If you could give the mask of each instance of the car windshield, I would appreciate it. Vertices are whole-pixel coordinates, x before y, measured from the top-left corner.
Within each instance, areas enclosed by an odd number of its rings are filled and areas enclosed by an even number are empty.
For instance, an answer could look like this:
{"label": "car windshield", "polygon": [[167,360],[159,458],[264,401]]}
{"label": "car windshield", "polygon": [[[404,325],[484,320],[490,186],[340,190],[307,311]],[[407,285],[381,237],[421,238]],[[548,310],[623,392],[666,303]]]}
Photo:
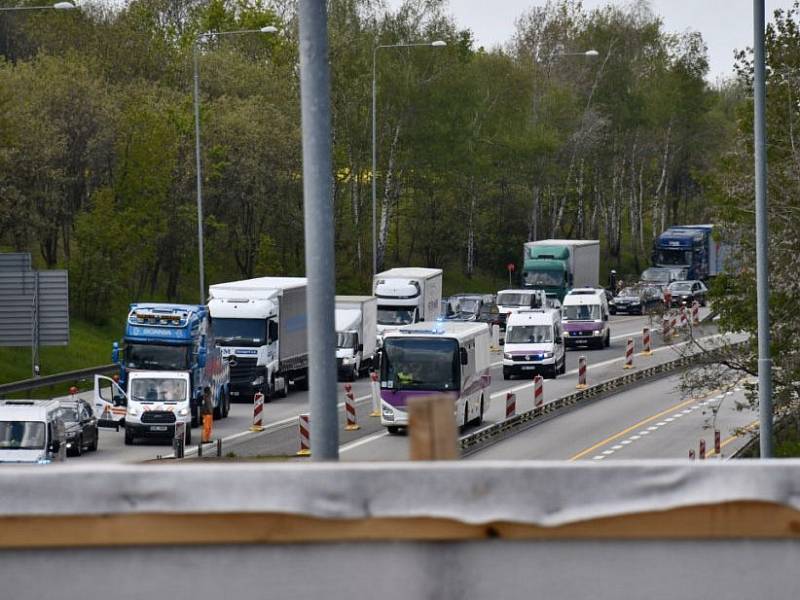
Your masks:
{"label": "car windshield", "polygon": [[130,392],[133,399],[140,402],[176,402],[188,400],[186,381],[182,379],[152,378],[133,378],[130,384],[131,388]]}
{"label": "car windshield", "polygon": [[478,299],[470,298],[463,298],[459,299],[460,312],[475,314],[478,310],[480,301]]}
{"label": "car windshield", "polygon": [[406,325],[412,323],[414,318],[414,307],[404,307],[378,306],[377,320],[378,324],[385,325]]}
{"label": "car windshield", "polygon": [[636,288],[625,288],[617,295],[620,297],[630,297],[639,298],[640,294],[640,290]]}
{"label": "car windshield", "polygon": [[126,345],[125,351],[126,367],[134,369],[187,370],[190,365],[190,351],[188,346],[181,346],[131,343]]}
{"label": "car windshield", "polygon": [[45,446],[45,425],[43,422],[19,421],[0,421],[0,449],[15,449],[26,450],[43,449]]}
{"label": "car windshield", "polygon": [[563,282],[563,274],[559,272],[545,271],[526,271],[524,274],[524,282],[526,286],[560,286]]}
{"label": "car windshield", "polygon": [[350,349],[355,347],[355,343],[356,335],[354,332],[337,332],[337,348],[345,348]]}
{"label": "car windshield", "polygon": [[595,304],[596,305],[571,305],[563,307],[563,316],[565,320],[601,320],[601,313],[600,306]]}
{"label": "car windshield", "polygon": [[692,287],[692,283],[688,282],[677,282],[670,285],[669,288],[672,291],[679,291],[677,292],[686,291],[691,291]]}
{"label": "car windshield", "polygon": [[401,390],[451,391],[460,389],[460,366],[458,341],[451,339],[411,338],[389,338],[384,341],[384,352],[381,364],[381,380],[384,387]]}
{"label": "car windshield", "polygon": [[552,326],[546,325],[533,325],[531,326],[514,326],[507,329],[505,340],[505,344],[526,343],[553,343],[553,330]]}
{"label": "car windshield", "polygon": [[216,318],[213,321],[213,329],[217,344],[224,346],[232,346],[255,347],[267,344],[267,320],[262,319]]}
{"label": "car windshield", "polygon": [[77,409],[74,407],[64,407],[62,406],[59,411],[59,415],[64,422],[70,423],[79,422],[80,420]]}

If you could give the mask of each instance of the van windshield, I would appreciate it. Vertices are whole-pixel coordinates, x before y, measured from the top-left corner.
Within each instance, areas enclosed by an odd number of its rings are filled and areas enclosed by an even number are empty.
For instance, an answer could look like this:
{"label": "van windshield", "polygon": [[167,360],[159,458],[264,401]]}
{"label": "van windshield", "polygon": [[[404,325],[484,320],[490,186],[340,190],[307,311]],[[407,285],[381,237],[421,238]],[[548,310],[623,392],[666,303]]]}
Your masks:
{"label": "van windshield", "polygon": [[505,339],[505,344],[524,343],[553,343],[553,330],[552,326],[546,325],[533,325],[531,326],[515,326],[507,328]]}
{"label": "van windshield", "polygon": [[130,382],[131,390],[131,395],[134,400],[141,402],[178,402],[188,400],[186,381],[182,379],[146,378],[135,378]]}
{"label": "van windshield", "polygon": [[385,386],[396,390],[450,391],[458,390],[460,386],[460,363],[458,342],[453,339],[411,338],[387,338],[384,343],[384,355],[381,364],[381,380],[387,384]]}
{"label": "van windshield", "polygon": [[503,306],[523,307],[540,308],[538,300],[538,295],[523,293],[504,293],[498,295],[497,304]]}
{"label": "van windshield", "polygon": [[20,421],[0,421],[0,449],[13,449],[28,450],[43,449],[45,446],[45,424],[42,422]]}
{"label": "van windshield", "polygon": [[571,305],[563,307],[563,316],[565,320],[575,321],[586,320],[601,320],[601,311],[599,305]]}

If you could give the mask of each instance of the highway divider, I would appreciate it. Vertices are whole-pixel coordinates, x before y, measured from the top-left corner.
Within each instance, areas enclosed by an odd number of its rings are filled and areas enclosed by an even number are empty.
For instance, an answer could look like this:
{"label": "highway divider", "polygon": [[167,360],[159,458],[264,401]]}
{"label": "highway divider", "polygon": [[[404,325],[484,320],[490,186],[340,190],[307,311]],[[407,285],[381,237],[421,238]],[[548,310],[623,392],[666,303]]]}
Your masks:
{"label": "highway divider", "polygon": [[22,392],[64,383],[77,383],[83,381],[93,381],[95,375],[110,375],[118,371],[119,366],[115,364],[109,364],[71,371],[40,377],[23,380],[0,385],[0,399],[9,394]]}

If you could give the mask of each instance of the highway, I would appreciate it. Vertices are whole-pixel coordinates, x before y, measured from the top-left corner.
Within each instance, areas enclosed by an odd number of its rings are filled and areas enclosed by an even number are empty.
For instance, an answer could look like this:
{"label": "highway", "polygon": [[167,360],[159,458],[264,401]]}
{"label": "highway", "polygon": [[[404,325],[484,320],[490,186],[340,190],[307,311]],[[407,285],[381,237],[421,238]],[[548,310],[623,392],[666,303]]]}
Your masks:
{"label": "highway", "polygon": [[[213,438],[223,438],[223,455],[258,456],[293,455],[299,447],[297,425],[297,415],[308,410],[308,392],[291,392],[288,397],[265,404],[264,411],[265,432],[255,433],[249,431],[252,418],[252,406],[248,404],[233,404],[228,418],[214,423]],[[675,350],[661,347],[660,334],[656,333],[652,336],[654,355],[648,359],[638,355],[642,328],[648,325],[648,318],[637,316],[613,316],[612,321],[612,343],[610,348],[599,350],[569,350],[567,356],[567,374],[544,382],[545,399],[570,393],[575,388],[578,356],[587,356],[589,384],[622,373],[622,363],[627,337],[637,337],[637,354],[634,365],[648,365],[676,357]],[[407,439],[403,436],[388,436],[377,420],[368,416],[371,409],[369,378],[363,378],[353,384],[360,429],[354,432],[340,430],[342,460],[404,460],[407,456]],[[87,461],[138,462],[170,456],[173,450],[169,444],[156,441],[140,441],[134,446],[124,446],[122,431],[102,430],[99,451],[69,460]],[[521,412],[533,407],[532,380],[503,380],[500,365],[501,355],[494,352],[491,387],[492,401],[485,418],[486,424],[504,419],[504,400],[506,391],[514,390],[517,395],[517,411]],[[344,384],[339,383],[340,421],[344,426]],[[200,429],[193,429],[193,444],[197,443]],[[195,451],[189,448],[188,455]],[[88,398],[91,394],[83,393]]]}

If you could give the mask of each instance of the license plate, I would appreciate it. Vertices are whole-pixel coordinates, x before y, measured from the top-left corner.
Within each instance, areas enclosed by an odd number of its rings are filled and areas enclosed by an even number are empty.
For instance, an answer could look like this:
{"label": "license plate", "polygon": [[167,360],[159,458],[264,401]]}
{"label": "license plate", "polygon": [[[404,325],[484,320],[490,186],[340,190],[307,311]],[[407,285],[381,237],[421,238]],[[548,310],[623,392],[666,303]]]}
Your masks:
{"label": "license plate", "polygon": [[522,366],[521,369],[524,370],[534,370],[537,368],[534,366]]}
{"label": "license plate", "polygon": [[237,391],[231,391],[229,392],[231,396],[238,396],[241,394]]}
{"label": "license plate", "polygon": [[167,431],[169,427],[165,426],[151,426],[150,429],[152,431]]}

